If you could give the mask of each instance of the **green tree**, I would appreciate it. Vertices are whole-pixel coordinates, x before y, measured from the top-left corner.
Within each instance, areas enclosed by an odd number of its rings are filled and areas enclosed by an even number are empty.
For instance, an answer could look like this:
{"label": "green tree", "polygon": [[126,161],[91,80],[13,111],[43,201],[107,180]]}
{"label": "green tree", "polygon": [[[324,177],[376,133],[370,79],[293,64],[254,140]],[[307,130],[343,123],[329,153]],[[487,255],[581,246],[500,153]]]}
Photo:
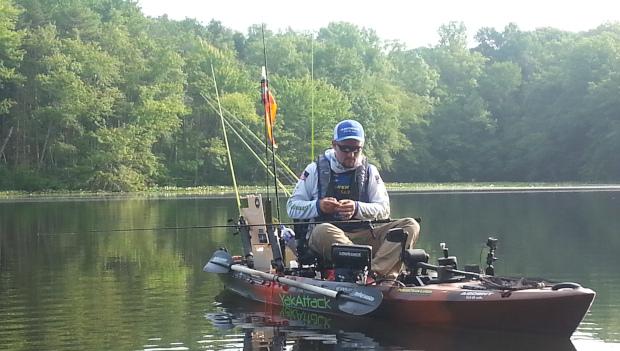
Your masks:
{"label": "green tree", "polygon": [[431,114],[427,132],[430,144],[427,154],[428,158],[422,165],[435,180],[445,181],[470,180],[479,178],[483,158],[483,144],[492,138],[496,128],[496,123],[488,111],[486,103],[479,94],[478,81],[483,73],[486,59],[480,54],[469,50],[466,45],[466,27],[461,23],[452,22],[441,27],[439,31],[441,37],[439,46],[429,50],[423,50],[421,53],[426,61],[439,72],[440,80],[432,96],[439,102]]}
{"label": "green tree", "polygon": [[[308,77],[302,78],[278,78],[278,88],[276,97],[279,102],[278,116],[275,128],[275,134],[280,149],[279,153],[295,172],[301,172],[310,160],[311,150],[311,119],[314,118],[314,135],[315,143],[314,154],[316,159],[325,149],[330,148],[333,135],[333,127],[340,120],[352,117],[350,102],[343,92],[322,80],[311,81]],[[312,104],[314,94],[314,106]]]}
{"label": "green tree", "polygon": [[20,80],[20,76],[17,69],[23,56],[23,52],[20,48],[23,32],[16,30],[16,23],[20,11],[14,6],[10,0],[0,0],[0,115],[8,113],[9,109],[15,102],[10,91]]}
{"label": "green tree", "polygon": [[[215,20],[204,26],[195,20],[174,21],[167,17],[145,18],[134,0],[17,0],[0,2],[0,187],[30,189],[87,187],[120,191],[140,189],[157,184],[198,185],[231,183],[212,71],[213,66],[225,119],[229,122],[230,147],[240,183],[262,182],[265,174],[244,142],[263,158],[264,148],[242,126],[264,139],[263,110],[260,100],[260,72],[266,49],[270,86],[280,107],[275,129],[279,155],[297,172],[310,160],[310,116],[315,120],[315,155],[330,145],[332,127],[339,119],[354,118],[365,124],[368,136],[365,152],[380,168],[387,180],[406,181],[531,180],[548,181],[575,180],[616,180],[619,173],[614,157],[619,148],[616,98],[619,84],[620,31],[614,22],[587,32],[571,33],[551,28],[523,31],[511,23],[502,30],[483,28],[476,33],[477,47],[469,49],[464,25],[455,21],[439,27],[440,39],[437,46],[408,50],[402,43],[382,41],[373,30],[342,22],[331,23],[314,34],[290,30],[275,32],[265,29],[255,24],[244,34],[231,30]],[[242,134],[239,141],[232,129]]]}
{"label": "green tree", "polygon": [[297,33],[291,30],[275,34],[271,31],[267,29],[264,30],[265,42],[265,48],[263,45],[263,30],[261,26],[252,26],[249,30],[248,36],[245,42],[245,51],[244,62],[251,66],[251,70],[259,72],[260,67],[264,66],[266,52],[269,73],[294,78],[300,78],[310,75],[311,63],[311,50],[312,40],[311,36],[301,33]]}
{"label": "green tree", "polygon": [[360,28],[352,24],[344,22],[329,23],[331,24],[319,31],[316,42],[315,55],[315,72],[318,77],[324,78],[333,85],[346,92],[351,92],[362,87],[367,81],[370,75],[377,74],[382,75],[387,73],[389,65],[382,51],[382,42],[372,29]]}
{"label": "green tree", "polygon": [[[16,25],[20,12],[11,0],[0,0],[0,164],[7,164],[7,158],[5,151],[12,147],[11,138],[17,134],[15,118],[9,114],[12,107],[15,106],[17,97],[15,93],[23,78],[18,69],[23,56],[23,50],[20,48],[23,36],[23,31],[16,30]],[[0,167],[0,178],[7,179],[11,178],[10,175],[3,171],[4,167]],[[0,180],[0,188],[3,182]]]}

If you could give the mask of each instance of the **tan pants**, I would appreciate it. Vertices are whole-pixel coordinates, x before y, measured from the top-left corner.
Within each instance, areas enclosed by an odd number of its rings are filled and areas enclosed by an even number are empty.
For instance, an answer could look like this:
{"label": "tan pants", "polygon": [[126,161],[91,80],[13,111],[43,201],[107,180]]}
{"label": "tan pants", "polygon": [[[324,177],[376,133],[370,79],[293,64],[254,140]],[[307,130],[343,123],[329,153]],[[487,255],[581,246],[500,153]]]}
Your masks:
{"label": "tan pants", "polygon": [[419,236],[420,228],[419,224],[412,218],[403,218],[392,222],[377,226],[372,229],[363,229],[353,232],[345,232],[331,223],[323,223],[316,226],[313,230],[309,239],[309,247],[315,251],[326,261],[331,261],[331,246],[336,243],[341,244],[358,244],[371,245],[373,252],[373,258],[371,270],[382,276],[398,274],[402,268],[401,254],[402,248],[400,243],[394,243],[385,240],[386,235],[389,230],[395,228],[402,228],[408,235],[406,244],[406,248],[412,248]]}

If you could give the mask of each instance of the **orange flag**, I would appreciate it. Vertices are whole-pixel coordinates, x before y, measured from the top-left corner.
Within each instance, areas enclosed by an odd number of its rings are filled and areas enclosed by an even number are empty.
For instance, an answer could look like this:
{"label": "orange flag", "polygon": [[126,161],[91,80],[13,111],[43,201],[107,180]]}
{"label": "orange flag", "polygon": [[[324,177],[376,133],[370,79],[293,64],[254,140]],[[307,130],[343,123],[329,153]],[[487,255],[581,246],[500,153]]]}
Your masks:
{"label": "orange flag", "polygon": [[271,144],[275,147],[277,147],[273,134],[273,126],[275,125],[277,109],[277,104],[273,95],[269,90],[268,85],[266,78],[266,72],[265,67],[263,67],[261,84],[262,90],[262,100],[265,110],[265,123],[266,127],[267,137]]}

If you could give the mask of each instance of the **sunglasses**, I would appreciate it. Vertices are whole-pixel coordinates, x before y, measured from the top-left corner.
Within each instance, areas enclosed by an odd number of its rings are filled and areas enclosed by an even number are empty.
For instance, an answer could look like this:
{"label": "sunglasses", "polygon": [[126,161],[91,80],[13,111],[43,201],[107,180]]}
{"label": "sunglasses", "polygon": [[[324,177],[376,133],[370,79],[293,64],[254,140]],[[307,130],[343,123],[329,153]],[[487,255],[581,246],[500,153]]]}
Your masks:
{"label": "sunglasses", "polygon": [[342,153],[359,153],[362,149],[364,147],[360,146],[353,146],[338,144],[336,144]]}

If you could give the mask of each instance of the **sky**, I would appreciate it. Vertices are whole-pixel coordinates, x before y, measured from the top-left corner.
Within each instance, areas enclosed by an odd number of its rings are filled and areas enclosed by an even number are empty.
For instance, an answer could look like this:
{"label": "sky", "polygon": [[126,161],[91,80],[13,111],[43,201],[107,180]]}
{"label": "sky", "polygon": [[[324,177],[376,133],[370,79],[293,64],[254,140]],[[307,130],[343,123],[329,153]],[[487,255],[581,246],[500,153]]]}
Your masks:
{"label": "sky", "polygon": [[139,5],[146,16],[157,17],[167,14],[170,19],[194,18],[206,25],[212,19],[220,21],[224,26],[246,34],[249,26],[264,23],[269,30],[277,31],[289,28],[301,32],[314,32],[331,22],[344,21],[375,30],[382,40],[397,40],[404,43],[410,48],[436,45],[438,41],[437,29],[443,24],[453,21],[463,22],[468,29],[469,41],[473,44],[473,36],[480,27],[492,27],[501,32],[508,23],[516,23],[520,29],[528,31],[543,27],[552,27],[563,30],[577,32],[592,29],[606,22],[620,22],[620,1],[616,0],[413,0],[315,0],[306,1],[286,0],[256,0],[252,1],[232,0],[139,0]]}

